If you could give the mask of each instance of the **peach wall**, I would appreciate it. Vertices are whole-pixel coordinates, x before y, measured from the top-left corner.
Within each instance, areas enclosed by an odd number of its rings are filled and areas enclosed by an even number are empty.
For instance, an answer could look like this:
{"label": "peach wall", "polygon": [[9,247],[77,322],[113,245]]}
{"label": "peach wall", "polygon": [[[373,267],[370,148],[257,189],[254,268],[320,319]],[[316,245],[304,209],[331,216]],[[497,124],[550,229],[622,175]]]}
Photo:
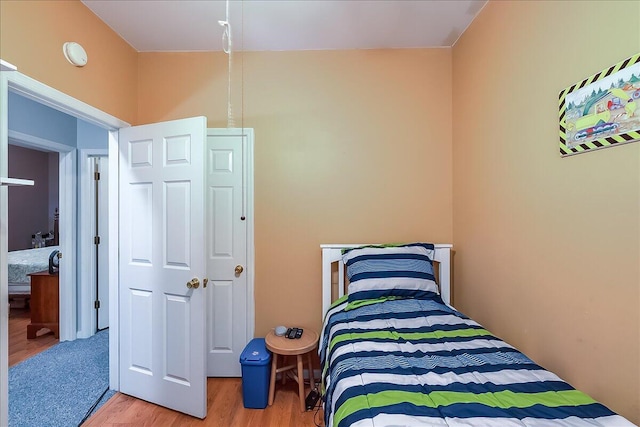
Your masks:
{"label": "peach wall", "polygon": [[[0,4],[0,58],[17,66],[20,72],[121,119],[131,123],[136,122],[137,52],[100,20],[78,0],[52,1],[24,1],[2,0]],[[65,41],[76,41],[84,47],[88,55],[88,64],[81,68],[72,65],[63,57],[62,46]]]}
{"label": "peach wall", "polygon": [[558,93],[565,88],[640,51],[640,3],[621,1],[550,2],[491,1],[453,48],[453,160],[454,164],[453,217],[455,256],[455,298],[457,307],[527,354],[538,363],[636,423],[640,423],[640,358],[639,353],[640,321],[640,142],[565,158],[558,154]]}
{"label": "peach wall", "polygon": [[[236,64],[234,91],[237,124],[255,128],[256,334],[263,335],[272,327],[281,323],[320,328],[320,244],[330,242],[377,242],[419,240],[448,241],[452,240],[451,156],[451,49],[247,53],[243,69]],[[27,75],[131,123],[138,124],[205,114],[211,127],[226,127],[227,56],[221,53],[137,53],[78,1],[4,1],[0,2],[0,56]],[[67,63],[61,52],[63,41],[79,41],[88,52],[89,65],[78,69]],[[291,305],[290,289],[306,297]],[[244,113],[239,100],[241,75],[244,83]],[[281,254],[289,254],[285,265]]]}
{"label": "peach wall", "polygon": [[[451,178],[451,49],[417,50],[323,51],[246,53],[242,72],[242,57],[237,53],[234,67],[236,82],[244,74],[244,116],[239,101],[235,106],[236,125],[255,128],[255,154],[256,336],[263,336],[279,323],[319,329],[321,322],[321,243],[410,241],[423,239],[446,243],[452,239]],[[140,57],[139,118],[142,123],[206,114],[210,127],[226,127],[227,58],[224,54],[142,53]],[[235,83],[233,89],[239,98],[239,89]]]}

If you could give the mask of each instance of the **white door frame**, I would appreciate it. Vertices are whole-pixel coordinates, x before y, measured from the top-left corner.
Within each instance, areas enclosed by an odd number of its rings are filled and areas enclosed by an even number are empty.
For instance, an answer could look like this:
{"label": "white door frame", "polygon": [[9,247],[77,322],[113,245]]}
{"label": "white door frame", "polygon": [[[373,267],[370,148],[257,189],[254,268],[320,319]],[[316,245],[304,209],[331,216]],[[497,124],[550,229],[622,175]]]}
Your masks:
{"label": "white door frame", "polygon": [[[79,266],[78,277],[80,283],[91,283],[95,275],[95,268],[94,245],[91,240],[93,227],[93,221],[91,215],[92,207],[87,201],[91,200],[93,184],[93,170],[88,168],[88,160],[92,157],[108,157],[108,149],[79,149],[79,193],[81,202],[78,206],[79,243],[78,247],[79,253],[77,257]],[[77,338],[87,338],[93,335],[96,329],[95,310],[93,302],[98,299],[95,293],[95,288],[91,286],[91,289],[79,288],[78,301],[79,312],[78,313],[79,327],[77,333]]]}
{"label": "white door frame", "polygon": [[[112,159],[117,159],[117,129],[131,125],[100,110],[16,71],[3,71],[10,68],[4,64],[0,73],[0,152],[3,156],[0,166],[0,174],[7,174],[7,162],[4,154],[8,152],[8,94],[10,90],[20,95],[100,127],[110,130],[109,139],[109,154]],[[8,304],[6,304],[8,292],[7,272],[0,274],[0,329],[0,425],[8,425]],[[110,304],[109,321],[111,326],[110,335],[110,354],[109,358],[110,370],[110,387],[117,390],[119,387],[117,374],[119,366],[117,356],[118,347],[117,318],[117,262],[110,265]],[[0,190],[0,265],[7,265],[7,188],[2,186]],[[112,222],[112,217],[117,218],[117,161],[110,161],[109,198],[110,205],[116,199],[115,203],[110,206],[110,223],[109,232],[111,238],[114,232],[117,240],[117,221]],[[75,338],[75,325],[64,325],[64,321],[61,317],[60,339]],[[76,294],[72,290],[70,295],[61,296],[60,307],[67,307]],[[117,247],[112,245],[109,256],[117,261]],[[75,197],[75,194],[61,193],[60,205],[63,206],[63,197]],[[71,178],[75,179],[72,169]],[[75,306],[70,308],[75,312]],[[65,213],[71,215],[72,211]]]}

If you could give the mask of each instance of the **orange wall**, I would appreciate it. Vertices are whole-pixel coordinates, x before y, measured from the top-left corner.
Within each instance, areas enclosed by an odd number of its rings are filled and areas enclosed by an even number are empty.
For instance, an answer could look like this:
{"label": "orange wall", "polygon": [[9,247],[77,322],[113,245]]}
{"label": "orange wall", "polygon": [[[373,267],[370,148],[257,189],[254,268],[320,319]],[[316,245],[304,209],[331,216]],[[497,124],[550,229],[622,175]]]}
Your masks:
{"label": "orange wall", "polygon": [[[121,119],[132,123],[136,121],[137,63],[137,52],[117,35],[78,0],[52,1],[22,1],[0,0],[0,58],[17,66],[20,72]],[[65,41],[76,41],[84,47],[88,56],[88,64],[81,68],[73,66],[64,57],[62,47]]]}
{"label": "orange wall", "polygon": [[[247,53],[245,59],[237,53],[233,85],[236,123],[255,128],[256,334],[261,335],[280,323],[319,328],[321,321],[321,287],[320,244],[335,242],[378,242],[420,240],[447,242],[452,240],[451,85],[451,49],[412,49],[404,50],[324,51]],[[0,1],[0,57],[16,66],[23,73],[131,123],[138,124],[205,114],[211,127],[226,127],[227,106],[227,57],[222,53],[137,53],[78,1],[4,1]],[[67,63],[61,52],[63,41],[79,41],[88,52],[89,64],[82,69]],[[244,112],[240,100],[240,87],[244,87]],[[291,298],[291,289],[299,298]]]}
{"label": "orange wall", "polygon": [[[255,154],[256,334],[261,337],[278,324],[295,325],[319,329],[321,321],[321,243],[410,241],[423,239],[446,243],[452,239],[451,180],[451,49],[446,49],[408,50],[324,51],[246,53],[242,67],[242,55],[235,54],[234,78],[237,83],[244,73],[244,115],[239,100],[235,106],[236,125],[255,128]],[[226,127],[227,57],[221,53],[141,53],[140,57],[139,122],[151,122],[205,114],[211,127]],[[241,98],[238,84],[233,84],[234,98]]]}
{"label": "orange wall", "polygon": [[640,316],[640,142],[561,159],[558,150],[558,95],[561,90],[640,51],[640,2],[615,1],[551,2],[491,1],[453,48],[453,122],[454,190],[455,301],[459,308],[544,366],[636,423],[640,423]]}

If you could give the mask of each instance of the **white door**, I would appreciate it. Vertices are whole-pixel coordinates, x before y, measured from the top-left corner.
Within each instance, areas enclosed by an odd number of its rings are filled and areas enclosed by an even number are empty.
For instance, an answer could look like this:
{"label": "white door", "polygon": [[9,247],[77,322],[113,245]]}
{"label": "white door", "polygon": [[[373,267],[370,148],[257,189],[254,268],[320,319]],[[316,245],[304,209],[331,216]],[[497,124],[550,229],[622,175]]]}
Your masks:
{"label": "white door", "polygon": [[119,136],[120,176],[119,185],[120,226],[119,249],[120,392],[201,418],[206,417],[205,292],[201,284],[205,272],[203,155],[206,130],[206,117],[186,119],[121,129]]}
{"label": "white door", "polygon": [[247,231],[249,222],[253,220],[249,214],[251,181],[253,176],[250,159],[252,141],[246,139],[253,134],[248,132],[241,136],[240,130],[220,130],[210,129],[207,138],[207,169],[206,173],[207,193],[207,241],[208,249],[207,270],[209,279],[207,328],[208,332],[208,376],[223,377],[241,377],[241,366],[239,362],[239,356],[250,338],[249,331],[253,331],[253,325],[248,325],[248,318],[252,319],[253,302],[248,293],[248,277],[252,274],[247,267],[248,255]]}

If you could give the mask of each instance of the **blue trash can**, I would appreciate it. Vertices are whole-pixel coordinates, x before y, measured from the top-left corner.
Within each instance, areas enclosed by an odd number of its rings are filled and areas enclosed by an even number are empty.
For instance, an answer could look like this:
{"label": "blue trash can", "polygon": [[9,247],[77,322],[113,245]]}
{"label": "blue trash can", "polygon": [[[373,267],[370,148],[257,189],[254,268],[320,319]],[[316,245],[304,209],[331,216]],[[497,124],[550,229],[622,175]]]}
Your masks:
{"label": "blue trash can", "polygon": [[267,350],[264,338],[254,338],[247,344],[240,357],[240,361],[242,369],[242,379],[243,403],[245,408],[249,408],[262,409],[267,407],[269,391],[271,353]]}

